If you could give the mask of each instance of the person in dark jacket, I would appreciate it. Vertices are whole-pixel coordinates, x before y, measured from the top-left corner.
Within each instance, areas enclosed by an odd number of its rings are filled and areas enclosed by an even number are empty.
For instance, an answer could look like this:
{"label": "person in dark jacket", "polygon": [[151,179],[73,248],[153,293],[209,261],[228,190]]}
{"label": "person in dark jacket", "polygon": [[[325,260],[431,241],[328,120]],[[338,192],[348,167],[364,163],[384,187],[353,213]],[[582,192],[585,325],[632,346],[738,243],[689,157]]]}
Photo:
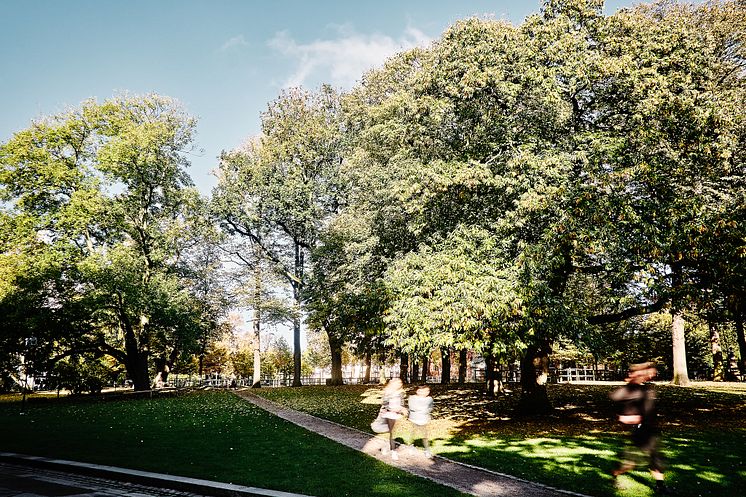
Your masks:
{"label": "person in dark jacket", "polygon": [[664,483],[664,472],[662,460],[658,448],[659,432],[656,419],[656,399],[654,389],[650,381],[658,374],[655,366],[651,363],[631,364],[626,386],[613,391],[610,395],[611,399],[616,402],[619,408],[618,418],[621,423],[631,428],[630,437],[631,447],[627,447],[620,458],[620,465],[611,473],[614,478],[631,470],[640,462],[640,454],[646,456],[649,462],[649,469],[656,482],[656,493],[665,494],[671,493]]}

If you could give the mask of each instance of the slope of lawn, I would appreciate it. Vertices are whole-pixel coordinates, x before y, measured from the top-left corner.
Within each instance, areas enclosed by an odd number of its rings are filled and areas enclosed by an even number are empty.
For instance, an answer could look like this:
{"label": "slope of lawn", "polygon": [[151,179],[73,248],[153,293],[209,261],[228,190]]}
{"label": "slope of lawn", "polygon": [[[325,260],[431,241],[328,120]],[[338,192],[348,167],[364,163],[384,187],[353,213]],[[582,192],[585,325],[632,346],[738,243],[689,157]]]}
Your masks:
{"label": "slope of lawn", "polygon": [[0,398],[0,450],[145,470],[306,494],[320,497],[353,496],[461,496],[458,492],[411,475],[275,417],[228,392],[211,391],[148,399],[109,400],[65,399],[34,399],[27,405],[26,414],[20,414],[20,403],[17,396]]}
{"label": "slope of lawn", "polygon": [[[608,474],[617,465],[617,455],[624,441],[625,431],[614,419],[614,408],[607,395],[616,385],[549,385],[549,394],[555,409],[551,415],[531,418],[514,417],[517,392],[495,399],[486,398],[476,386],[434,386],[435,411],[431,431],[435,453],[445,457],[565,489],[596,496],[644,497],[652,494],[652,478],[644,467],[620,478],[619,488],[615,488]],[[663,431],[661,449],[667,461],[666,479],[679,496],[741,496],[746,482],[746,386],[738,384],[685,388],[662,385],[657,386],[661,427]],[[379,409],[381,388],[368,386],[261,389],[257,393],[278,403],[369,432],[369,424]],[[400,422],[394,434],[404,443],[413,443],[411,424]]]}

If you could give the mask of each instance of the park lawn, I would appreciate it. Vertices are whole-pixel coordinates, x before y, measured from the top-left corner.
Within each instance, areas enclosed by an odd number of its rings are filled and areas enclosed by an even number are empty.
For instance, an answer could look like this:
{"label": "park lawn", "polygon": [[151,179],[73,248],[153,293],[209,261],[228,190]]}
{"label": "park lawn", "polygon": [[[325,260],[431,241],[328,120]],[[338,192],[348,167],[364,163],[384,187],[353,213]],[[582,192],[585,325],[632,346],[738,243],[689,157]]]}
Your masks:
{"label": "park lawn", "polygon": [[[549,385],[549,393],[555,410],[551,415],[531,418],[514,416],[517,393],[493,400],[485,397],[477,386],[434,386],[435,411],[431,429],[434,452],[444,457],[564,489],[596,496],[644,497],[653,494],[651,477],[644,467],[620,478],[620,488],[614,488],[608,474],[617,465],[617,456],[625,436],[624,429],[616,423],[608,393],[617,385]],[[660,384],[657,388],[661,426],[663,431],[661,449],[667,461],[666,480],[680,496],[719,496],[742,495],[746,479],[746,389],[738,385],[711,388],[707,385],[688,388],[674,387]],[[256,393],[282,404],[368,432],[379,407],[381,388],[368,386],[263,389]],[[394,433],[404,443],[413,443],[411,424],[402,421]]]}
{"label": "park lawn", "polygon": [[282,420],[227,392],[204,391],[164,397],[110,400],[65,398],[59,399],[33,399],[27,406],[27,413],[21,415],[18,396],[0,398],[0,451],[52,457],[212,480],[299,493],[320,497],[353,496],[395,496],[430,497],[434,495],[452,497],[464,495],[454,490],[414,476]]}

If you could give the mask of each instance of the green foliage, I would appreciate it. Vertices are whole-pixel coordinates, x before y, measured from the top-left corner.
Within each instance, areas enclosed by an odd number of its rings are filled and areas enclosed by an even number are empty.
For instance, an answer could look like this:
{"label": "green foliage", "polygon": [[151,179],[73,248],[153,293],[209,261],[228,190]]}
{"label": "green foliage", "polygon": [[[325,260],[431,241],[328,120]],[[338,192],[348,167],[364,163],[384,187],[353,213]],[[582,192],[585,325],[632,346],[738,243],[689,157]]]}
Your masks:
{"label": "green foliage", "polygon": [[[366,345],[366,334],[349,330],[381,330],[372,314],[383,317],[388,345],[419,354],[441,346],[471,347],[498,355],[509,350],[543,351],[560,338],[574,341],[598,358],[618,357],[619,344],[636,336],[632,318],[669,307],[715,316],[743,316],[741,286],[734,276],[742,273],[742,224],[743,172],[738,165],[744,149],[743,21],[744,7],[738,2],[683,6],[667,2],[632,8],[604,18],[601,1],[545,1],[541,15],[530,16],[520,27],[493,20],[469,19],[455,23],[430,47],[397,54],[379,70],[371,71],[343,100],[348,147],[340,173],[348,186],[343,209],[322,235],[323,247],[314,253],[314,278],[309,295],[312,327],[337,326],[342,337]],[[669,361],[662,332],[656,335],[656,349],[637,343],[638,351]],[[691,361],[703,366],[701,340]]]}
{"label": "green foliage", "polygon": [[271,338],[266,346],[266,350],[262,352],[261,371],[262,375],[273,378],[280,377],[289,377],[293,372],[293,353],[287,341],[284,337],[280,336]]}
{"label": "green foliage", "polygon": [[3,326],[13,330],[10,340],[31,336],[39,337],[38,358],[50,358],[50,369],[58,358],[71,354],[90,352],[109,355],[125,366],[137,389],[149,388],[148,363],[151,357],[169,357],[194,346],[201,316],[200,302],[206,297],[195,293],[187,268],[191,251],[205,238],[201,235],[209,230],[200,211],[202,202],[185,170],[195,124],[172,99],[155,95],[139,97],[121,96],[99,104],[92,100],[83,103],[79,109],[34,123],[0,146],[0,196],[3,201],[3,232],[15,233],[3,247],[2,273],[8,277],[0,290],[0,306],[17,311],[3,314]]}
{"label": "green foliage", "polygon": [[73,355],[57,362],[52,370],[47,373],[48,377],[47,390],[69,390],[72,394],[93,393],[100,393],[103,388],[112,384],[119,377],[119,372],[114,369],[99,358],[91,356],[83,357]]}
{"label": "green foliage", "polygon": [[[300,89],[287,90],[271,103],[262,117],[262,135],[238,150],[223,154],[218,174],[219,182],[213,193],[213,211],[228,234],[243,238],[247,243],[233,251],[243,264],[255,269],[265,264],[290,287],[293,299],[292,309],[284,314],[292,317],[294,332],[294,384],[299,385],[301,372],[300,329],[302,293],[306,285],[310,251],[317,245],[322,226],[339,206],[339,192],[343,189],[336,172],[340,162],[342,132],[339,117],[338,95],[329,87],[322,87],[319,92],[313,93]],[[261,311],[260,301],[265,299],[255,299],[255,311]],[[268,287],[267,283],[258,279],[254,286]]]}

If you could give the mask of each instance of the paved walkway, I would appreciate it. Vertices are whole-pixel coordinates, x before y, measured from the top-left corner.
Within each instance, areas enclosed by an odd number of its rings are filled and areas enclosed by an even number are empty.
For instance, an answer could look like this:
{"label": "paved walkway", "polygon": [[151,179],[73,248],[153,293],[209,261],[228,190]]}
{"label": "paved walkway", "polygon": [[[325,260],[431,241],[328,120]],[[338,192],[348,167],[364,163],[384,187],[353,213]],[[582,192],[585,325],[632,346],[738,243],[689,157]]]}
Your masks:
{"label": "paved walkway", "polygon": [[303,495],[231,484],[107,466],[0,452],[0,497],[109,497],[113,496],[136,497],[308,497]]}
{"label": "paved walkway", "polygon": [[419,450],[406,448],[397,450],[400,456],[398,461],[393,461],[389,455],[383,455],[382,450],[388,446],[388,439],[379,437],[304,413],[286,408],[256,395],[246,389],[235,393],[250,402],[288,421],[342,444],[365,453],[377,459],[414,474],[472,495],[483,497],[519,496],[526,497],[565,497],[569,496],[586,497],[582,494],[561,490],[469,465],[455,462],[436,456],[431,459],[426,458]]}

